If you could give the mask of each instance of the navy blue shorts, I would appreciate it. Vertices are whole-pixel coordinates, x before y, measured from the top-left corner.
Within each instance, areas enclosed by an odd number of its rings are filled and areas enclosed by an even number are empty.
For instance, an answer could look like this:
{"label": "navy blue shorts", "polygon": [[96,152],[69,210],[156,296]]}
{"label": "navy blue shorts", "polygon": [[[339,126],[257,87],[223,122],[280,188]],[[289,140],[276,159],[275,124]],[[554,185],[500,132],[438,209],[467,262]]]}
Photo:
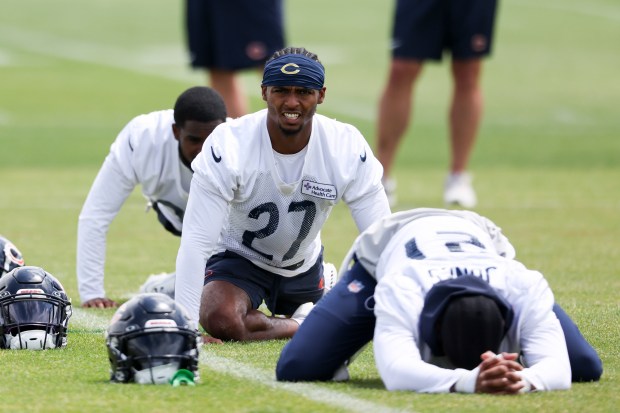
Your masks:
{"label": "navy blue shorts", "polygon": [[186,31],[191,63],[194,68],[214,68],[228,70],[236,70],[260,67],[276,51],[284,47],[283,0],[186,0]]}
{"label": "navy blue shorts", "polygon": [[250,298],[253,309],[257,309],[264,301],[268,308],[273,314],[284,315],[292,315],[299,306],[308,302],[317,302],[323,295],[323,254],[321,253],[316,262],[309,270],[294,277],[284,277],[265,270],[255,265],[247,259],[231,251],[225,252],[213,255],[207,262],[205,272],[205,284],[216,280],[229,282],[245,291]]}
{"label": "navy blue shorts", "polygon": [[441,60],[444,50],[450,50],[453,59],[465,59],[482,57],[490,54],[493,37],[493,33],[497,4],[497,0],[398,0],[396,6],[393,30],[392,47],[392,57],[399,58],[421,60]]}

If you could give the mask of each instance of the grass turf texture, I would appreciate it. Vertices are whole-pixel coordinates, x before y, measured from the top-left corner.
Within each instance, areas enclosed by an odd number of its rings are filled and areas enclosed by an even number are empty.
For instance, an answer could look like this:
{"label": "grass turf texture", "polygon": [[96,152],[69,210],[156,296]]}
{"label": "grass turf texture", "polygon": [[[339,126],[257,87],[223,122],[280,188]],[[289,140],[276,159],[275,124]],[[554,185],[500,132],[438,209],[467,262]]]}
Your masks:
{"label": "grass turf texture", "polygon": [[[529,267],[544,272],[558,300],[603,358],[605,372],[600,383],[577,384],[569,391],[511,397],[475,395],[421,395],[383,390],[369,347],[352,365],[349,383],[285,384],[273,382],[273,369],[284,341],[206,346],[201,365],[202,383],[193,388],[109,384],[107,356],[102,332],[113,311],[78,312],[70,324],[69,345],[65,350],[40,352],[0,351],[2,411],[18,404],[31,411],[169,411],[192,410],[248,412],[379,411],[449,412],[536,411],[615,411],[618,403],[619,329],[618,277],[620,212],[620,119],[618,115],[620,8],[615,0],[500,1],[494,56],[485,64],[483,81],[486,101],[485,117],[471,164],[480,201],[477,211],[495,220],[515,244],[520,259]],[[0,179],[0,231],[22,249],[28,264],[42,266],[59,278],[79,307],[75,275],[75,245],[77,217],[89,187],[116,134],[134,115],[170,107],[182,89],[205,82],[204,74],[189,70],[183,40],[182,3],[159,0],[124,2],[117,0],[82,5],[73,1],[11,0],[0,15]],[[301,45],[317,53],[327,68],[327,97],[319,112],[355,124],[373,143],[376,105],[386,75],[392,3],[369,0],[286,2],[289,45]],[[447,165],[446,113],[450,91],[448,64],[428,65],[416,90],[414,119],[397,159],[399,209],[421,206],[441,206],[441,191]],[[136,190],[110,228],[106,268],[106,289],[111,298],[124,300],[139,287],[149,273],[173,270],[179,240],[162,231],[153,213],[144,214],[144,200]],[[345,207],[336,207],[323,232],[327,259],[338,264],[357,233]],[[243,75],[253,109],[262,109],[256,73]]]}

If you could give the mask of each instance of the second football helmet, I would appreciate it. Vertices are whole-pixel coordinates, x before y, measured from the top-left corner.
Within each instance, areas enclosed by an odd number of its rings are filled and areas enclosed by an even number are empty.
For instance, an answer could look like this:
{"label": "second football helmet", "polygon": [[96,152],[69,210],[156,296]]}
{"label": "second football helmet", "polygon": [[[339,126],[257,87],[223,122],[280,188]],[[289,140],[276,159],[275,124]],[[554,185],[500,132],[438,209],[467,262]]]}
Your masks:
{"label": "second football helmet", "polygon": [[63,287],[57,279],[40,267],[22,266],[11,271],[0,278],[0,348],[7,349],[24,349],[35,350],[65,347],[67,342],[67,329],[68,321],[72,313],[72,306]]}
{"label": "second football helmet", "polygon": [[0,277],[12,270],[16,268],[24,265],[24,260],[22,255],[18,248],[10,241],[6,238],[0,235]]}
{"label": "second football helmet", "polygon": [[198,380],[198,360],[201,337],[185,309],[168,296],[161,293],[144,293],[134,297],[122,305],[115,313],[106,333],[106,342],[111,368],[111,382],[133,382],[141,384],[167,384],[178,370],[185,369],[193,373],[196,381]]}

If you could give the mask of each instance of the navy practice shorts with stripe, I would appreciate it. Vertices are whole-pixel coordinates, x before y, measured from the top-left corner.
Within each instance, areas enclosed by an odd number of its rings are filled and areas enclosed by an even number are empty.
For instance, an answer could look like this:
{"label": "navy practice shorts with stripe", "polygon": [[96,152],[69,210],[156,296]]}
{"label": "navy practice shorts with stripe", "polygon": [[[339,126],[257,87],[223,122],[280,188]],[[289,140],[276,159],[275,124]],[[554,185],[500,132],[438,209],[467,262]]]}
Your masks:
{"label": "navy practice shorts with stripe", "polygon": [[187,41],[190,54],[191,65],[196,68],[214,68],[228,70],[236,70],[260,67],[276,51],[285,46],[283,0],[186,0],[186,29]]}
{"label": "navy practice shorts with stripe", "polygon": [[497,0],[398,0],[396,6],[393,29],[392,48],[392,57],[419,60],[441,60],[444,51],[449,49],[454,59],[465,59],[482,57],[490,54],[497,6]]}
{"label": "navy practice shorts with stripe", "polygon": [[323,254],[321,253],[316,262],[309,270],[294,277],[284,277],[265,270],[255,265],[247,259],[231,251],[225,252],[213,255],[207,262],[205,272],[205,285],[213,281],[226,281],[245,291],[250,298],[253,309],[257,309],[264,301],[268,308],[273,314],[284,315],[292,315],[299,306],[308,302],[317,302],[323,295]]}

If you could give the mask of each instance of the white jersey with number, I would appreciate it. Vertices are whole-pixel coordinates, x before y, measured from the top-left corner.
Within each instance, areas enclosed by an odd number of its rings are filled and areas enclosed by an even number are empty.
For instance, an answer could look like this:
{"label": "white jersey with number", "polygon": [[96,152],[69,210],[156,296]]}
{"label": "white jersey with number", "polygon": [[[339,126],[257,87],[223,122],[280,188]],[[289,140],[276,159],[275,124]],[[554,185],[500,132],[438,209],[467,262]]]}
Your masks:
{"label": "white jersey with number", "polygon": [[[142,192],[149,202],[163,201],[173,205],[180,210],[185,210],[192,173],[182,162],[179,155],[178,142],[173,135],[172,126],[174,122],[173,110],[164,110],[138,116],[129,122],[119,134],[113,144],[90,190],[79,217],[77,248],[77,274],[79,291],[82,302],[95,298],[105,296],[104,285],[104,269],[106,245],[106,237],[109,226],[128,197],[137,185],[141,185]],[[172,212],[166,215],[170,222],[180,231],[182,227],[182,219]]]}
{"label": "white jersey with number", "polygon": [[[192,316],[197,317],[206,260],[213,254],[226,250],[234,251],[264,269],[290,278],[307,270],[316,262],[321,250],[320,231],[335,204],[342,200],[347,204],[360,231],[390,212],[381,182],[382,168],[361,133],[354,127],[317,114],[313,118],[312,133],[307,147],[287,167],[278,164],[287,161],[282,156],[274,155],[266,125],[267,109],[221,124],[213,133],[192,165],[195,172],[185,219],[185,228],[177,261],[176,299],[191,310]],[[290,173],[296,164],[300,168],[294,173]]]}
{"label": "white jersey with number", "polygon": [[436,282],[464,275],[474,275],[489,283],[511,306],[515,317],[499,351],[523,353],[525,368],[522,373],[539,390],[570,388],[570,366],[564,337],[560,324],[552,310],[554,299],[548,284],[541,273],[527,269],[521,263],[500,254],[507,250],[514,251],[506,239],[492,222],[472,212],[420,209],[394,215],[378,223],[358,238],[356,256],[363,263],[372,263],[374,268],[371,272],[378,281],[375,292],[375,314],[377,318],[374,339],[375,358],[379,372],[387,388],[391,390],[411,390],[421,392],[447,392],[456,381],[470,371],[451,368],[446,359],[433,357],[427,344],[421,341],[419,334],[419,319],[426,295]]}

